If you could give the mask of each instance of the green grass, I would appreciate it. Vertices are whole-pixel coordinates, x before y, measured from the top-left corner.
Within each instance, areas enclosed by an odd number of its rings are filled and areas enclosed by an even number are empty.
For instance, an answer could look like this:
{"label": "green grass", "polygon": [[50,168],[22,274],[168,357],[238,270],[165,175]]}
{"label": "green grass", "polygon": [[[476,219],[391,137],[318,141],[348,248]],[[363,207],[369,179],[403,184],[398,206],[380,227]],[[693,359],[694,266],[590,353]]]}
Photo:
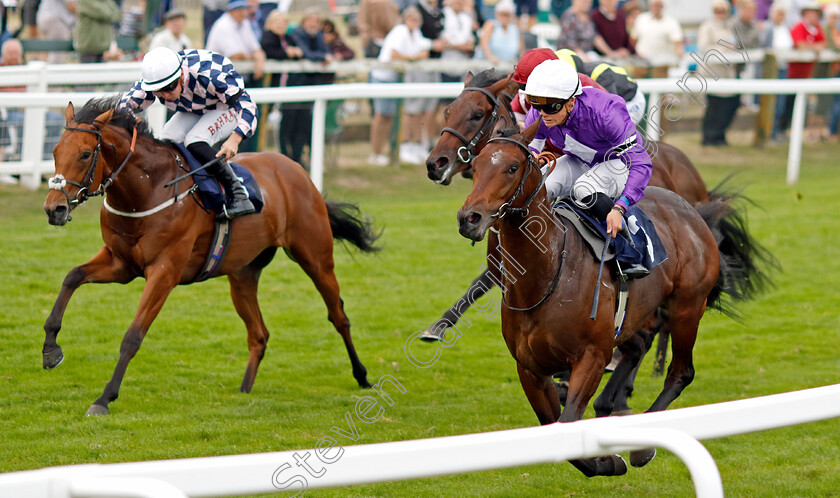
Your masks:
{"label": "green grass", "polygon": [[[0,186],[0,435],[0,472],[93,462],[116,462],[286,450],[311,447],[334,426],[344,427],[344,415],[365,392],[356,387],[341,341],[327,321],[325,309],[311,282],[296,265],[280,254],[262,275],[260,298],[265,321],[273,334],[251,395],[238,393],[247,358],[246,332],[230,301],[227,283],[223,279],[175,289],[128,370],[110,417],[86,418],[83,412],[100,395],[114,368],[122,335],[133,316],[144,282],[82,286],[70,302],[59,338],[67,360],[51,372],[41,369],[42,327],[67,271],[90,258],[100,246],[97,199],[74,212],[74,221],[62,229],[47,225],[41,206],[46,192]],[[344,169],[327,172],[328,197],[356,202],[384,228],[384,252],[368,257],[336,248],[336,268],[357,348],[373,383],[384,374],[393,374],[408,391],[392,394],[395,402],[375,424],[357,424],[362,443],[422,438],[533,426],[537,422],[520,388],[513,361],[501,340],[498,318],[487,320],[486,313],[470,310],[468,332],[430,368],[418,369],[406,359],[402,346],[409,335],[430,325],[464,290],[483,264],[484,246],[473,247],[457,233],[455,215],[471,185],[460,179],[448,189],[431,184],[420,169]],[[784,185],[786,148],[701,150],[693,136],[670,137],[692,157],[710,186],[732,172],[759,206],[748,208],[751,232],[777,256],[785,271],[774,276],[777,288],[742,307],[743,325],[711,311],[703,320],[695,352],[696,379],[672,406],[684,407],[783,392],[840,382],[840,317],[837,279],[840,275],[835,218],[840,209],[840,146],[810,146],[804,152],[801,182],[793,188]],[[840,496],[840,419],[704,442],[719,465],[727,496]],[[447,477],[311,492],[317,496],[692,496],[694,491],[686,467],[674,456],[662,450],[653,462],[622,477],[586,479],[569,464],[541,465]],[[651,360],[645,359],[631,404],[638,412],[649,406],[661,388],[662,378],[650,378]]]}

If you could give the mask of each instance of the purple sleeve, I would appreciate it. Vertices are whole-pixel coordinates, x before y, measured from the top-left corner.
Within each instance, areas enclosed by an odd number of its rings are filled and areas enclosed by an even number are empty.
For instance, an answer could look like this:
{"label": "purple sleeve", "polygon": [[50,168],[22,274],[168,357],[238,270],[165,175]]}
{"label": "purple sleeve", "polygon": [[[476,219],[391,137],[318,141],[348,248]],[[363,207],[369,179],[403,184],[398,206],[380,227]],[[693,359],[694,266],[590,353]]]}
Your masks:
{"label": "purple sleeve", "polygon": [[632,122],[624,104],[613,101],[608,106],[608,110],[600,122],[600,133],[603,139],[612,145],[612,149],[605,155],[604,160],[621,159],[629,167],[629,175],[624,189],[616,203],[626,209],[633,205],[643,198],[645,189],[649,182],[652,171],[651,159],[644,147],[635,126]]}

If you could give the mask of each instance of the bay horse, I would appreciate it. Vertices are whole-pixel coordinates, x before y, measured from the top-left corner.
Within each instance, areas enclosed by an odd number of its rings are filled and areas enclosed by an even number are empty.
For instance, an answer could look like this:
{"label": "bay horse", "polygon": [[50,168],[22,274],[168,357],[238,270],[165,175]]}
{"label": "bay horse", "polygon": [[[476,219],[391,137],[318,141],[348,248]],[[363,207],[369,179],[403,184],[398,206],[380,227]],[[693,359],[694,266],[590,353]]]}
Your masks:
{"label": "bay horse", "polygon": [[[439,184],[449,185],[454,176],[471,167],[472,160],[484,147],[491,135],[491,130],[499,124],[514,128],[516,121],[509,104],[519,87],[508,77],[491,69],[465,77],[465,90],[444,110],[445,128],[426,161],[428,178]],[[720,242],[721,250],[743,267],[741,297],[750,298],[769,285],[769,280],[759,267],[760,263],[777,266],[773,256],[750,237],[742,214],[733,207],[735,202],[743,197],[740,193],[723,190],[723,184],[709,191],[691,160],[678,148],[663,142],[651,142],[650,146],[653,166],[649,185],[661,187],[675,192],[694,205],[710,202],[722,203]],[[501,261],[496,235],[492,231],[488,236],[488,266],[472,283],[464,295],[427,329],[422,338],[429,341],[442,339],[448,329],[455,325],[470,306],[493,287],[498,280],[493,261]],[[650,348],[655,334],[659,333],[660,340],[654,367],[654,375],[661,375],[664,365],[668,334],[666,317],[658,316],[641,332],[645,351]],[[626,398],[632,390],[632,379],[624,392],[616,400],[618,412],[629,413]]]}
{"label": "bay horse", "polygon": [[[126,369],[171,291],[178,285],[192,283],[206,260],[214,232],[214,213],[207,211],[191,196],[193,183],[191,176],[172,186],[165,186],[185,171],[180,166],[186,163],[170,144],[155,139],[146,122],[136,119],[130,111],[114,109],[119,96],[91,100],[76,112],[71,102],[65,110],[66,128],[54,150],[56,176],[50,180],[51,189],[43,206],[51,225],[64,225],[71,219],[70,212],[90,196],[107,192],[107,199],[99,214],[104,245],[90,261],[69,271],[44,327],[43,366],[46,370],[58,366],[65,357],[56,340],[69,299],[78,287],[86,283],[127,283],[140,276],[146,280],[136,315],[124,335],[116,368],[102,395],[88,408],[87,415],[109,414],[108,404],[116,399]],[[326,305],[329,319],[343,339],[351,363],[353,376],[361,387],[370,387],[365,368],[355,351],[334,270],[333,239],[348,241],[364,252],[374,252],[377,235],[367,221],[359,218],[355,206],[325,202],[300,165],[277,152],[238,154],[234,160],[249,169],[260,185],[264,206],[260,213],[236,218],[232,223],[232,233],[225,256],[214,276],[227,275],[234,307],[245,324],[248,335],[249,358],[240,390],[250,393],[270,334],[263,320],[257,298],[258,281],[263,268],[271,261],[279,246],[310,276]]]}
{"label": "bay horse", "polygon": [[[570,222],[551,214],[542,176],[527,145],[538,129],[537,123],[520,133],[517,129],[496,134],[474,160],[473,189],[458,212],[459,233],[474,241],[482,240],[491,225],[498,229],[501,247],[513,262],[507,260],[502,277],[503,305],[501,312],[502,333],[509,351],[516,361],[520,381],[527,398],[541,424],[579,420],[597,388],[615,345],[636,363],[640,352],[627,343],[646,324],[660,306],[667,305],[673,357],[664,382],[664,388],[647,411],[665,410],[694,379],[692,352],[700,320],[707,307],[719,307],[722,293],[733,291],[731,269],[724,263],[710,224],[715,222],[714,213],[707,213],[705,220],[691,204],[669,190],[650,186],[639,205],[653,222],[669,257],[645,278],[632,281],[625,320],[618,336],[614,330],[614,306],[618,280],[607,270],[600,279],[599,264]],[[587,476],[623,474],[628,468],[621,457],[613,455],[570,462]],[[565,408],[561,407],[552,379],[553,373],[571,369],[571,376]],[[631,464],[642,467],[654,456],[655,450],[631,451]],[[589,318],[596,285],[601,294],[595,320]],[[532,238],[533,228],[523,229],[526,223],[533,227],[535,222],[543,228]],[[615,371],[613,377],[630,373]]]}

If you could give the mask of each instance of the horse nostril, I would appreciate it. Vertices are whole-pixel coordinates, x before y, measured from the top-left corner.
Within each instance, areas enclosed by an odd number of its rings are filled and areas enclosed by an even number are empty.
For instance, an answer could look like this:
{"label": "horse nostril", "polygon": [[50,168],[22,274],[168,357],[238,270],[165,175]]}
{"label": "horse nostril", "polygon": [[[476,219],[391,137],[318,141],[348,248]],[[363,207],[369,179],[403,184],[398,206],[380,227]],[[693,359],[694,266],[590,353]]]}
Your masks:
{"label": "horse nostril", "polygon": [[472,212],[467,219],[468,224],[473,225],[473,226],[478,225],[482,218],[480,214],[475,212]]}
{"label": "horse nostril", "polygon": [[448,161],[446,157],[441,156],[434,160],[428,158],[426,162],[427,170],[430,172],[441,169],[447,165]]}

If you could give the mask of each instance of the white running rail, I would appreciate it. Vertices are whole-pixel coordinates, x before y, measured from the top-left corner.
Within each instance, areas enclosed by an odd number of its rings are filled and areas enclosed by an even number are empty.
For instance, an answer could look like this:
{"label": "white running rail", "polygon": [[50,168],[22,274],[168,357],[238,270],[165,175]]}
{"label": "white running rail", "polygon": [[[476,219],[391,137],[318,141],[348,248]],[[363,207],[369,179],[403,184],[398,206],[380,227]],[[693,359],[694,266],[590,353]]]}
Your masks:
{"label": "white running rail", "polygon": [[[688,466],[698,498],[723,497],[723,486],[714,460],[698,440],[719,438],[840,417],[840,384],[780,394],[646,414],[583,420],[578,422],[457,436],[353,446],[338,447],[268,453],[112,464],[88,464],[0,474],[0,496],[25,496],[33,498],[108,497],[153,497],[160,498],[222,496],[290,491],[429,477],[593,457],[649,447],[660,447],[672,452]],[[296,454],[300,457],[307,453],[324,474],[317,478],[294,467]]]}

